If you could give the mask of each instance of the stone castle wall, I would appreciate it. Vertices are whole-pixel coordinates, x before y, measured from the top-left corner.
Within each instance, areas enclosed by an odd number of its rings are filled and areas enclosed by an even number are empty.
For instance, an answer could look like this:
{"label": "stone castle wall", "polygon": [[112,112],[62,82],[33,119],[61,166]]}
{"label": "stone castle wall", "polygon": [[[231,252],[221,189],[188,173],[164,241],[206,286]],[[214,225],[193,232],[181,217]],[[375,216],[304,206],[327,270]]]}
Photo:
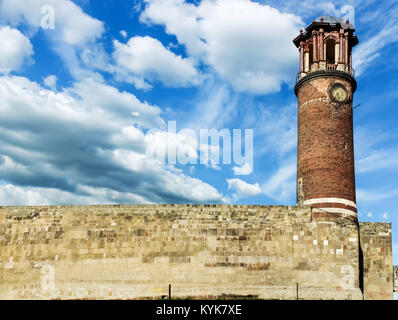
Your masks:
{"label": "stone castle wall", "polygon": [[[173,297],[193,297],[210,298],[222,295],[251,296],[266,299],[361,299],[358,236],[358,228],[354,222],[341,218],[332,222],[320,219],[314,220],[310,208],[271,206],[213,205],[112,205],[108,206],[6,207],[0,207],[0,299],[129,299],[158,298],[167,294],[170,283]],[[387,275],[385,262],[392,256],[388,248],[388,239],[382,234],[368,236],[373,224],[367,224],[364,229],[370,231],[360,235],[370,245],[364,252],[366,262],[373,266],[367,269],[365,285],[369,284],[379,292],[379,285],[374,273],[386,275],[381,284],[384,289],[391,280]],[[384,241],[385,252],[372,247],[374,242]],[[377,229],[387,230],[390,226],[380,225]],[[382,298],[389,298],[388,293]]]}
{"label": "stone castle wall", "polygon": [[391,299],[391,292],[393,292],[394,282],[392,251],[392,245],[391,224],[387,223],[360,223],[360,237],[361,249],[363,253],[363,268],[364,296],[365,299]]}

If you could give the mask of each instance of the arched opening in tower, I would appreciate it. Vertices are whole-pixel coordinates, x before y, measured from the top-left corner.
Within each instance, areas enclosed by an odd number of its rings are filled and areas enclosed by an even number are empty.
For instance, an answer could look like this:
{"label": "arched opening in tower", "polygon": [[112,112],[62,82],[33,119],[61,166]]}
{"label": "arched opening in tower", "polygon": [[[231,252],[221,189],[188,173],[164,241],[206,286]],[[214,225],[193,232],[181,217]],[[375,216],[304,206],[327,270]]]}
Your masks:
{"label": "arched opening in tower", "polygon": [[312,63],[314,62],[313,50],[313,46],[311,43],[309,46],[309,67],[311,68]]}
{"label": "arched opening in tower", "polygon": [[329,39],[326,44],[326,60],[328,64],[335,64],[335,42],[333,39]]}

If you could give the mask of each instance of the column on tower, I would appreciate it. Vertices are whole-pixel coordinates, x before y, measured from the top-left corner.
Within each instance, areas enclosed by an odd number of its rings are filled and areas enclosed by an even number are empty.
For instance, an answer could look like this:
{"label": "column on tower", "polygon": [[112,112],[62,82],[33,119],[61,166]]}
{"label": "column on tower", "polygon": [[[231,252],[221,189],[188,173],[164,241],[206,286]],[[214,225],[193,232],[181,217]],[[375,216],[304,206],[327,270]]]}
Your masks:
{"label": "column on tower", "polygon": [[[337,70],[344,71],[345,71],[344,60],[344,52],[345,48],[344,41],[344,29],[341,28],[339,31],[339,36],[338,34],[339,39],[338,52],[338,60],[336,56]],[[337,50],[336,51],[337,53]]]}
{"label": "column on tower", "polygon": [[304,72],[304,42],[300,42],[300,74]]}
{"label": "column on tower", "polygon": [[339,36],[340,49],[339,54],[340,58],[339,59],[339,63],[343,63],[343,50],[344,46],[343,45],[343,34],[344,30],[342,29],[340,29]]}
{"label": "column on tower", "polygon": [[348,39],[349,35],[347,31],[344,35],[345,50],[344,55],[345,63],[344,61],[345,67],[345,71],[348,72],[348,66],[349,62],[348,57],[348,48],[349,44],[348,43]]}
{"label": "column on tower", "polygon": [[314,30],[313,33],[313,56],[314,62],[318,62],[319,61],[318,54],[319,50],[318,49],[318,32]]}
{"label": "column on tower", "polygon": [[324,46],[324,31],[322,27],[321,29],[320,27],[318,36],[319,46],[319,69],[321,70],[325,70],[326,68],[326,64],[325,59],[326,61]]}
{"label": "column on tower", "polygon": [[308,39],[305,43],[304,52],[304,72],[307,73],[310,71],[309,60],[309,43]]}

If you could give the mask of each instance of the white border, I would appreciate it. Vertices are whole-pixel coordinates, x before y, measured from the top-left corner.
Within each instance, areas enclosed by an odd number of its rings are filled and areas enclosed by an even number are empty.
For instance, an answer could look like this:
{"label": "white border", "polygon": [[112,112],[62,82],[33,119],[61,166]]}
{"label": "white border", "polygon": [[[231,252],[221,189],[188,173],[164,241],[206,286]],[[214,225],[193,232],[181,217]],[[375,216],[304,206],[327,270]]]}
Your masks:
{"label": "white border", "polygon": [[343,215],[344,216],[352,216],[357,217],[357,213],[353,211],[348,209],[336,208],[313,208],[313,212],[320,212],[335,213],[339,213]]}
{"label": "white border", "polygon": [[306,200],[302,203],[305,205],[309,205],[323,203],[337,203],[347,205],[352,207],[357,208],[356,203],[352,201],[341,198],[315,198],[317,199],[312,199]]}

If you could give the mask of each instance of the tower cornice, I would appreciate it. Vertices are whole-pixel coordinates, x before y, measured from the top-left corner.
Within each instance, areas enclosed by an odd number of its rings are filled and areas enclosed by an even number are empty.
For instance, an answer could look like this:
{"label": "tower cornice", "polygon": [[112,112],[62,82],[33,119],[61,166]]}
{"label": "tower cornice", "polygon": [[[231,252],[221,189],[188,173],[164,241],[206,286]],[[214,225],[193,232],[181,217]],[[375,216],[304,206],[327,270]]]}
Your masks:
{"label": "tower cornice", "polygon": [[354,34],[356,30],[352,24],[348,22],[344,22],[344,20],[333,17],[321,17],[316,20],[312,21],[312,23],[306,28],[304,32],[300,32],[300,33],[293,41],[298,48],[301,41],[305,41],[311,37],[314,31],[321,32],[329,32],[333,30],[339,30],[341,29],[349,33],[352,38],[351,45],[353,47],[358,44],[358,40],[355,34]]}
{"label": "tower cornice", "polygon": [[337,70],[318,70],[320,71],[315,71],[308,74],[300,79],[296,84],[294,90],[294,91],[297,97],[298,93],[298,90],[307,82],[313,79],[323,77],[321,78],[328,77],[338,77],[343,78],[351,83],[352,87],[353,93],[356,91],[357,87],[357,82],[354,77],[350,74],[346,72]]}

